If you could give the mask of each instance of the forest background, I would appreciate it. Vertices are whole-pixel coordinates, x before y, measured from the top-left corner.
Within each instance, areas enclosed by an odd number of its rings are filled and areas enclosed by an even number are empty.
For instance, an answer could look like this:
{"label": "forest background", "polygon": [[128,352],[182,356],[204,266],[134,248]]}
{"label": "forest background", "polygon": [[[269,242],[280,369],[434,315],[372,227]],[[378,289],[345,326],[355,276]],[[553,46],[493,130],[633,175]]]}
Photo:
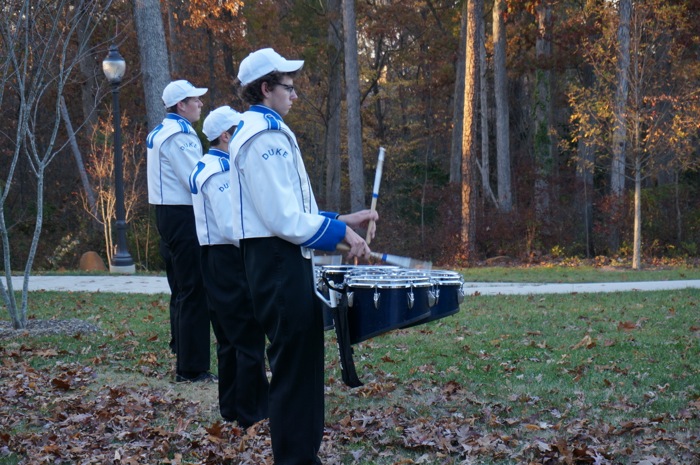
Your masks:
{"label": "forest background", "polygon": [[308,0],[192,1],[114,0],[49,1],[5,0],[0,21],[1,136],[0,226],[3,241],[4,269],[46,270],[75,269],[83,252],[96,249],[107,261],[113,254],[114,183],[112,98],[100,64],[114,44],[127,62],[126,74],[119,88],[129,250],[139,270],[161,270],[153,208],[147,204],[144,137],[164,116],[160,94],[169,79],[185,79],[207,88],[202,116],[223,104],[246,110],[236,93],[235,77],[240,61],[253,50],[270,46],[287,58],[305,60],[303,71],[294,81],[299,97],[286,119],[298,137],[320,208],[344,212],[369,207],[379,147],[387,149],[377,208],[381,218],[373,250],[431,260],[442,267],[475,265],[494,256],[534,262],[546,257],[598,263],[632,261],[635,268],[661,258],[690,259],[700,255],[699,151],[700,105],[700,3],[694,0],[421,0]]}

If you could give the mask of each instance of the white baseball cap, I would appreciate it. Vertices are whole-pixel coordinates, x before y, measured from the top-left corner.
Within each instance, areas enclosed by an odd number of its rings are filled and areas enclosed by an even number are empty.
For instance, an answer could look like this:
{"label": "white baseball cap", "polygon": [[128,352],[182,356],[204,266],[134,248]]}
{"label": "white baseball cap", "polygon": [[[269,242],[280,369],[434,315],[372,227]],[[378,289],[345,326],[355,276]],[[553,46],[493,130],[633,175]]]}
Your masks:
{"label": "white baseball cap", "polygon": [[223,106],[215,109],[206,117],[203,123],[202,131],[210,142],[216,139],[224,132],[228,130],[232,127],[238,125],[241,120],[241,114],[233,109],[229,106]]}
{"label": "white baseball cap", "polygon": [[166,108],[169,108],[188,97],[198,97],[206,93],[209,89],[205,88],[198,88],[186,80],[177,80],[168,84],[163,91],[162,98]]}
{"label": "white baseball cap", "polygon": [[304,60],[287,60],[276,52],[271,48],[264,48],[251,53],[242,61],[239,68],[238,77],[242,85],[246,85],[264,76],[273,72],[289,73],[297,71],[303,67]]}

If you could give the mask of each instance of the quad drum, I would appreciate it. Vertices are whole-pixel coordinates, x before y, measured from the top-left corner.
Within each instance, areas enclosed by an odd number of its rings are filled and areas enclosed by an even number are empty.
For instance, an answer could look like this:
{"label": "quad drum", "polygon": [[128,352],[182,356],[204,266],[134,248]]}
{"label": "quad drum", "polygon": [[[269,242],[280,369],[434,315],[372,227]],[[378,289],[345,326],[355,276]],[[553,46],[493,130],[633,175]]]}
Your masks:
{"label": "quad drum", "polygon": [[428,272],[432,284],[431,293],[431,306],[430,314],[426,319],[416,323],[405,325],[408,327],[426,323],[457,313],[464,298],[463,284],[464,284],[463,278],[459,272],[439,270],[432,270]]}
{"label": "quad drum", "polygon": [[353,273],[379,274],[388,272],[400,268],[395,266],[341,265],[324,265],[326,266],[315,267],[316,289],[320,296],[323,302],[324,326],[324,330],[330,330],[334,328],[332,307],[329,303],[334,300],[331,296],[335,297],[332,291],[336,291],[336,293],[343,293],[346,287],[345,280],[346,275]]}
{"label": "quad drum", "polygon": [[326,330],[334,328],[332,307],[342,304],[347,306],[347,323],[350,344],[355,344],[395,329],[411,327],[439,319],[457,313],[464,298],[462,277],[458,272],[439,270],[415,270],[391,266],[373,266],[329,265],[316,268],[316,293],[324,303],[324,326]]}
{"label": "quad drum", "polygon": [[431,283],[427,278],[405,277],[393,274],[385,275],[379,275],[351,274],[346,281],[350,344],[354,344],[386,332],[426,319],[430,315],[429,294]]}

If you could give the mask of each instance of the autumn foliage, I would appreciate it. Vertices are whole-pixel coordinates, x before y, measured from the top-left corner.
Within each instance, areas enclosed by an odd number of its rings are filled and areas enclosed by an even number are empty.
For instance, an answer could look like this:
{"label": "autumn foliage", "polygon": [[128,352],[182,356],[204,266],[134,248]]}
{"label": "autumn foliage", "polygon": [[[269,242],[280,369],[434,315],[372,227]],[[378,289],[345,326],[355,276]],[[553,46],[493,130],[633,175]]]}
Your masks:
{"label": "autumn foliage", "polygon": [[[547,255],[555,248],[570,256],[590,259],[599,255],[628,257],[632,248],[634,159],[642,162],[642,248],[646,261],[663,255],[695,256],[700,232],[697,198],[698,125],[700,107],[697,92],[700,13],[696,2],[634,2],[633,45],[637,45],[629,110],[628,181],[620,209],[611,209],[610,176],[612,101],[618,59],[616,2],[575,2],[506,1],[502,17],[505,25],[509,148],[513,210],[503,211],[487,193],[497,190],[492,2],[484,2],[484,99],[480,101],[477,116],[489,122],[487,135],[477,131],[478,163],[490,159],[488,173],[475,172],[473,216],[465,218],[451,166],[453,133],[462,123],[454,120],[462,6],[449,1],[408,2],[390,1],[356,3],[365,197],[368,205],[379,146],[387,149],[378,208],[381,218],[373,247],[378,251],[412,256],[446,266],[477,263],[502,254],[519,261]],[[328,43],[341,14],[333,2],[255,0],[251,2],[202,0],[185,2],[160,1],[172,78],[184,78],[207,88],[204,113],[222,104],[245,109],[236,92],[235,76],[239,62],[252,50],[270,45],[286,56],[306,60],[295,85],[300,97],[287,118],[297,134],[320,207],[325,207],[328,156],[341,158],[340,211],[350,209],[346,123],[342,120],[340,152],[327,155],[331,89],[341,87],[341,116],[345,118],[345,83],[331,82],[331,67],[344,65]],[[76,135],[86,159],[95,143],[91,127],[105,127],[111,105],[99,64],[113,40],[128,63],[120,93],[124,115],[130,115],[123,128],[137,162],[146,152],[137,135],[147,134],[142,65],[129,2],[114,1],[104,25],[90,40],[91,52],[64,89],[68,110],[76,126],[89,121]],[[105,241],[76,196],[82,189],[66,144],[68,136],[61,127],[57,134],[59,152],[47,172],[46,206],[52,220],[45,228],[38,248],[36,269],[74,268],[82,252],[94,248],[107,256]],[[128,241],[139,269],[161,269],[151,211],[143,201],[132,211]],[[7,224],[15,231],[31,231],[34,210],[30,164],[21,160],[6,205]],[[545,6],[552,15],[547,31],[551,44],[551,55],[538,54],[538,17]],[[472,257],[466,257],[461,229],[468,219],[475,232]],[[551,119],[543,133],[539,104],[545,98],[551,105]],[[22,255],[29,247],[25,235],[18,233],[11,247]],[[542,96],[536,84],[544,72],[549,78],[551,95]],[[543,167],[536,158],[545,143],[553,155]],[[71,251],[59,251],[60,244],[69,236],[79,242]],[[619,231],[619,242],[613,248],[609,233]],[[5,131],[12,128],[11,118],[2,122]],[[12,91],[6,92],[6,100],[12,104]]]}

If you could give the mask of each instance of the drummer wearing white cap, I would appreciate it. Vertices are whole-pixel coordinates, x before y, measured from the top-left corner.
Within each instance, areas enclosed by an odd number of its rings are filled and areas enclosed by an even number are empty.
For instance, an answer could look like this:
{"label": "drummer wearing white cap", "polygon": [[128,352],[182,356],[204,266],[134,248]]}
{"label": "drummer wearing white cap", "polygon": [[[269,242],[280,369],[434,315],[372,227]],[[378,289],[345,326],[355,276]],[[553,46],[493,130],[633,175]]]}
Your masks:
{"label": "drummer wearing white cap", "polygon": [[239,242],[257,319],[263,327],[270,342],[267,351],[272,374],[269,395],[270,430],[275,465],[308,465],[321,463],[318,456],[324,429],[324,384],[323,317],[320,301],[314,295],[312,249],[335,250],[338,243],[345,240],[351,247],[351,256],[369,256],[370,251],[364,239],[351,229],[377,219],[376,212],[365,210],[347,215],[319,211],[295,135],[283,120],[297,98],[293,80],[305,62],[298,60],[287,60],[269,47],[252,53],[241,62],[238,77],[241,83],[240,96],[252,106],[245,112],[229,147],[231,158],[231,192],[233,200],[233,235]]}
{"label": "drummer wearing white cap", "polygon": [[185,79],[170,82],[163,91],[162,98],[167,111],[165,119],[147,136],[147,166],[149,203],[155,205],[157,226],[164,248],[169,251],[171,272],[168,279],[177,290],[171,314],[171,327],[175,353],[177,358],[175,380],[179,382],[190,381],[215,381],[216,377],[210,373],[210,320],[200,268],[200,256],[189,184],[189,174],[202,156],[202,147],[198,136],[192,124],[199,120],[203,104],[199,98],[207,92],[207,88],[197,88]]}
{"label": "drummer wearing white cap", "polygon": [[268,382],[265,366],[265,335],[254,317],[252,303],[239,249],[232,236],[232,214],[230,188],[228,145],[242,115],[228,106],[222,106],[212,111],[203,121],[203,132],[210,142],[210,149],[196,165],[190,177],[190,185],[201,253],[202,273],[210,310],[212,323],[217,342],[219,409],[223,419],[236,422],[245,429],[268,415]]}

